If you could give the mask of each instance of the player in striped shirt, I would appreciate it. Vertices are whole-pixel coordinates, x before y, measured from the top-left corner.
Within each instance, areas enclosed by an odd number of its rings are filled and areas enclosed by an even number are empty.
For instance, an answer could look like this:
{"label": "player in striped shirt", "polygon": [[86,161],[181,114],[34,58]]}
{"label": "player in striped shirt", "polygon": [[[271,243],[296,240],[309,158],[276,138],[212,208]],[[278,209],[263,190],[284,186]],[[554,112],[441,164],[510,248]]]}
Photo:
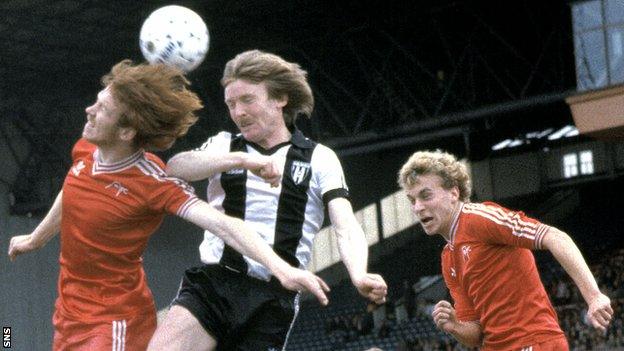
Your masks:
{"label": "player in striped shirt", "polygon": [[72,152],[73,164],[66,177],[62,189],[48,214],[31,234],[12,237],[8,253],[12,260],[18,255],[40,248],[60,231],[61,235],[60,269],[54,317],[53,350],[145,350],[156,327],[156,316],[153,298],[147,284],[142,262],[142,254],[149,238],[159,226],[165,214],[173,214],[212,231],[235,249],[266,264],[285,287],[294,290],[310,290],[324,302],[326,298],[322,289],[327,287],[319,278],[308,272],[294,268],[278,257],[256,233],[248,229],[241,220],[226,216],[195,196],[193,190],[185,182],[166,176],[163,162],[145,149],[167,150],[197,119],[194,112],[203,107],[197,95],[188,89],[188,83],[181,71],[162,65],[134,65],[127,60],[119,63],[102,80],[104,88],[98,95],[95,104],[86,108],[87,120],[80,140],[75,145]]}
{"label": "player in striped shirt", "polygon": [[608,327],[613,313],[609,298],[601,293],[593,276],[578,248],[566,233],[528,217],[522,212],[512,211],[494,203],[470,203],[471,183],[466,167],[453,156],[442,152],[419,151],[412,155],[399,172],[399,184],[406,192],[415,213],[427,235],[440,234],[447,242],[442,252],[442,273],[454,302],[441,301],[437,303],[432,314],[434,322],[438,328],[452,335],[462,344],[487,350],[568,350],[568,344],[558,324],[557,317],[540,279],[531,250],[548,249],[575,282],[588,305],[587,318],[595,328],[603,331]]}
{"label": "player in striped shirt", "polygon": [[[367,271],[368,246],[362,230],[353,213],[340,161],[332,150],[305,137],[295,126],[295,119],[300,115],[310,116],[314,105],[313,96],[304,71],[298,65],[273,54],[252,50],[241,53],[227,63],[221,81],[231,118],[241,132],[238,136],[223,132],[211,137],[201,148],[176,155],[168,163],[168,170],[187,180],[209,179],[207,198],[218,210],[245,220],[283,258],[295,267],[305,267],[310,258],[313,239],[323,224],[324,209],[327,210],[336,234],[341,257],[346,266],[353,284],[363,296],[378,303],[383,303],[388,289],[382,277]],[[181,288],[165,321],[154,334],[149,350],[284,350],[297,314],[299,297],[271,283],[276,280],[262,263],[232,251],[230,247],[208,230],[200,247],[202,266],[188,269],[182,279]],[[219,276],[227,273],[231,278],[228,284],[221,284]],[[256,294],[247,293],[251,286]]]}

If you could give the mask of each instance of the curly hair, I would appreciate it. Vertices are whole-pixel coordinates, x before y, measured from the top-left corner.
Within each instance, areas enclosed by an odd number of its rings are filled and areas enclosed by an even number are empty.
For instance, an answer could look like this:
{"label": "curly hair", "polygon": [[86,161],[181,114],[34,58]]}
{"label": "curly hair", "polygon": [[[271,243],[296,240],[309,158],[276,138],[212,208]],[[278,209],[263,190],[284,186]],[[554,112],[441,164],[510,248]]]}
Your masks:
{"label": "curly hair", "polygon": [[134,65],[131,60],[124,60],[114,65],[108,74],[104,75],[101,80],[103,86],[109,87],[113,97],[122,107],[122,113],[119,120],[120,127],[130,127],[137,131],[134,141],[137,146],[155,150],[165,150],[171,147],[177,138],[184,136],[188,130],[198,119],[194,112],[203,107],[202,102],[196,94],[189,90],[190,83],[179,69],[161,64],[152,65],[146,64]]}
{"label": "curly hair", "polygon": [[312,91],[307,80],[307,72],[295,63],[288,62],[279,56],[257,50],[249,50],[238,55],[226,64],[221,82],[224,88],[234,80],[241,79],[257,84],[262,82],[266,85],[269,97],[273,99],[278,99],[287,96],[287,104],[283,107],[284,122],[289,127],[293,126],[299,113],[310,117],[314,107],[314,99]]}
{"label": "curly hair", "polygon": [[471,194],[471,180],[465,164],[457,160],[456,157],[448,153],[437,150],[435,151],[419,151],[414,153],[402,167],[398,175],[398,182],[401,188],[406,190],[411,188],[418,182],[417,177],[421,175],[432,174],[439,175],[442,179],[442,187],[445,189],[450,189],[457,186],[459,190],[459,197],[461,201],[469,202]]}

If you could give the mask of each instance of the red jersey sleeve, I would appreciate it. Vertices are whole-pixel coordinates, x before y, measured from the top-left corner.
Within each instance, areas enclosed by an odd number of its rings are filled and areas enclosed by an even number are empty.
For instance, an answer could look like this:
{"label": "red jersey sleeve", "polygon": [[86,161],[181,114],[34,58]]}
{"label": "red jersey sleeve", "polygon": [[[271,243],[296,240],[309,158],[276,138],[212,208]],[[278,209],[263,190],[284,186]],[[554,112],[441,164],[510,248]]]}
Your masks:
{"label": "red jersey sleeve", "polygon": [[147,161],[142,166],[147,172],[150,177],[149,188],[146,192],[147,202],[150,209],[156,212],[165,212],[173,215],[177,215],[184,218],[187,210],[200,200],[195,196],[194,188],[184,181],[177,178],[169,177],[164,173],[164,163],[159,158],[152,154],[146,153],[146,157]]}
{"label": "red jersey sleeve", "polygon": [[442,269],[443,277],[452,297],[454,304],[453,304],[456,311],[456,316],[458,320],[466,322],[469,321],[478,321],[479,317],[472,302],[457,281],[456,273],[450,263],[451,257],[448,246],[446,246],[442,254]]}
{"label": "red jersey sleeve", "polygon": [[542,249],[542,244],[543,238],[550,227],[534,219],[527,216],[521,211],[513,211],[491,202],[487,202],[480,204],[467,204],[463,207],[465,212],[475,215],[473,219],[473,225],[477,225],[479,228],[473,231],[483,241],[490,244],[499,244],[525,248],[530,249]]}

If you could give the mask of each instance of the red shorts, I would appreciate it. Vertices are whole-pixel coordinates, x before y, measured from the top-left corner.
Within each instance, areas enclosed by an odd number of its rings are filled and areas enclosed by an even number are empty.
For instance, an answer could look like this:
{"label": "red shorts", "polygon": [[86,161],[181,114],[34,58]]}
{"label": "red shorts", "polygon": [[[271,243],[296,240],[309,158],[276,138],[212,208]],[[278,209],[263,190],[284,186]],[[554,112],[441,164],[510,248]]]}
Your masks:
{"label": "red shorts", "polygon": [[542,342],[534,345],[526,346],[517,351],[568,351],[569,349],[567,340],[564,335],[557,338]]}
{"label": "red shorts", "polygon": [[88,351],[92,350],[97,351],[124,351],[145,350],[156,328],[156,318],[155,314],[150,314],[135,316],[129,319],[104,322],[91,322],[79,321],[67,318],[63,316],[56,310],[53,317],[54,331],[53,350],[58,351],[69,350]]}

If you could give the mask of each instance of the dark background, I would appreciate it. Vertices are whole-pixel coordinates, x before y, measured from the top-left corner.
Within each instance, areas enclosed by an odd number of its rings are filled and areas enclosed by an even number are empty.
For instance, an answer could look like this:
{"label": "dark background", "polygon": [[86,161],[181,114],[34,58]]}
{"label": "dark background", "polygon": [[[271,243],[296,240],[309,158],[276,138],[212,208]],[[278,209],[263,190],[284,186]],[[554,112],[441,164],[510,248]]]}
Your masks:
{"label": "dark background", "polygon": [[[0,3],[0,139],[4,140],[0,179],[3,195],[0,204],[0,250],[6,250],[10,236],[31,231],[50,205],[70,165],[70,151],[85,122],[84,108],[92,103],[101,87],[99,80],[116,63],[125,58],[142,61],[137,38],[143,21],[156,8],[172,4],[187,6],[203,17],[210,31],[210,50],[204,62],[188,76],[206,105],[197,124],[170,151],[160,154],[165,160],[174,153],[198,146],[209,136],[223,129],[232,130],[219,81],[225,63],[243,50],[258,49],[272,52],[299,63],[308,71],[317,104],[311,119],[297,123],[308,136],[333,148],[341,158],[356,210],[396,191],[396,172],[414,150],[441,148],[476,162],[520,151],[529,153],[541,151],[546,145],[537,141],[514,150],[491,151],[492,144],[547,128],[557,129],[573,122],[564,98],[573,94],[576,87],[570,3],[562,0],[544,1],[395,1],[231,0],[185,1],[5,0]],[[58,271],[58,240],[54,240],[35,255],[22,256],[15,264],[0,256],[0,274],[3,284],[0,306],[0,323],[13,327],[14,350],[48,350],[52,333],[51,318]],[[199,262],[197,247],[202,238],[199,229],[169,217],[150,243],[144,262],[159,309],[166,306],[175,294],[183,269]],[[600,226],[603,218],[612,219],[610,228],[617,225],[622,182],[580,186],[571,206],[585,211],[564,213],[554,219],[584,238],[579,242],[591,244],[593,236],[608,233],[606,242],[617,242],[617,234]],[[371,267],[380,271],[389,268],[381,263],[409,257],[419,258],[421,274],[436,274],[442,242],[426,240],[419,228],[412,228],[372,248]],[[508,204],[530,204],[529,211],[550,193],[537,198],[507,199]],[[591,218],[588,223],[568,218]],[[197,184],[198,193],[203,194],[205,186]],[[586,224],[589,231],[575,229]],[[3,197],[11,194],[13,203]]]}

